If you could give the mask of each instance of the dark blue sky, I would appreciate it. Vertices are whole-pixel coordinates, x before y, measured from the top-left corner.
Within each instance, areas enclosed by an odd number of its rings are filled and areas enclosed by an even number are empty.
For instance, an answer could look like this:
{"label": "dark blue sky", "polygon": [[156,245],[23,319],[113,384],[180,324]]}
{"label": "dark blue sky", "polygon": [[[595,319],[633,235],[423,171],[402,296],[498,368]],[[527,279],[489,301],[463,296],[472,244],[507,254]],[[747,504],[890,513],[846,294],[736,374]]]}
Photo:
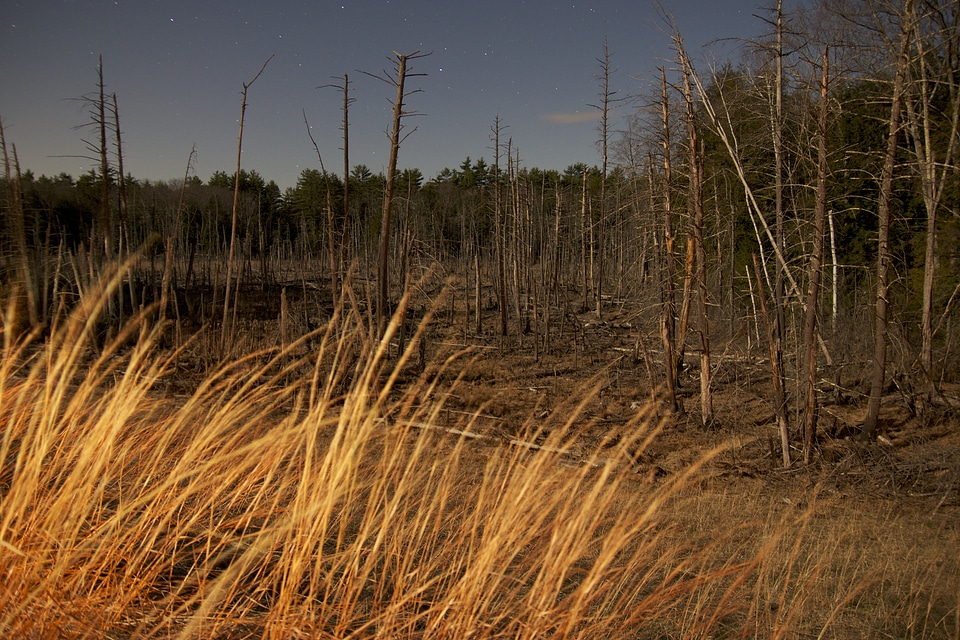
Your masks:
{"label": "dark blue sky", "polygon": [[[16,144],[22,168],[50,175],[64,171],[76,177],[94,166],[88,159],[61,157],[86,154],[83,138],[93,134],[75,128],[89,121],[84,105],[71,99],[95,92],[97,57],[102,53],[107,91],[117,93],[124,138],[125,169],[136,177],[160,180],[182,177],[192,145],[197,144],[196,175],[205,180],[216,170],[234,171],[242,83],[251,79],[269,55],[275,56],[249,92],[242,165],[285,187],[293,186],[303,168],[319,168],[301,114],[305,110],[328,170],[341,171],[340,92],[317,88],[350,74],[355,101],[351,110],[351,165],[365,164],[376,172],[384,169],[388,148],[386,137],[394,91],[387,85],[358,72],[390,69],[391,52],[433,51],[412,68],[428,75],[410,80],[421,91],[410,98],[409,107],[425,115],[408,121],[417,128],[400,149],[400,167],[419,167],[428,179],[445,167],[456,168],[466,156],[492,158],[491,126],[498,113],[525,166],[560,170],[577,161],[598,165],[596,105],[605,24],[615,73],[610,87],[623,97],[646,91],[660,65],[672,66],[669,38],[654,2],[638,0],[556,3],[527,0],[446,1],[352,0],[328,1],[172,0],[7,0],[4,4],[0,56],[0,111],[8,141]],[[723,38],[755,36],[766,28],[756,16],[760,0],[663,0],[680,27],[691,53],[703,59],[737,55],[733,44],[705,44]]]}

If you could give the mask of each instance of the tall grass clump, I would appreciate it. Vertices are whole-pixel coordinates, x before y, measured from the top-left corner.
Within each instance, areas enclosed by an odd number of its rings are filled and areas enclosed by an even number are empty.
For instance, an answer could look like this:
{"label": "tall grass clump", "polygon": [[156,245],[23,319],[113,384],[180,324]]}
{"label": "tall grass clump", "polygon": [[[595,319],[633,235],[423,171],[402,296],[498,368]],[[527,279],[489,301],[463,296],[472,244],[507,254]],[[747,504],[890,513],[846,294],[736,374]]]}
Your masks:
{"label": "tall grass clump", "polygon": [[[162,392],[182,353],[164,353],[158,346],[163,327],[149,324],[149,309],[106,345],[95,344],[93,330],[101,306],[120,280],[108,279],[41,340],[5,332],[0,370],[0,576],[0,635],[12,638],[273,638],[420,637],[443,638],[692,638],[771,631],[790,621],[789,562],[766,569],[775,551],[794,557],[781,542],[804,527],[804,517],[778,523],[761,540],[733,531],[682,532],[662,513],[697,473],[696,465],[655,485],[644,483],[617,462],[641,452],[657,430],[642,411],[619,441],[579,455],[571,467],[569,452],[591,390],[523,427],[539,448],[471,437],[472,419],[450,423],[442,399],[456,385],[455,354],[411,378],[408,360],[429,321],[427,317],[404,355],[391,361],[386,354],[399,322],[395,317],[382,339],[356,307],[341,306],[325,328],[275,352],[255,352],[222,364],[183,398]],[[768,598],[787,604],[774,617],[760,603]]]}

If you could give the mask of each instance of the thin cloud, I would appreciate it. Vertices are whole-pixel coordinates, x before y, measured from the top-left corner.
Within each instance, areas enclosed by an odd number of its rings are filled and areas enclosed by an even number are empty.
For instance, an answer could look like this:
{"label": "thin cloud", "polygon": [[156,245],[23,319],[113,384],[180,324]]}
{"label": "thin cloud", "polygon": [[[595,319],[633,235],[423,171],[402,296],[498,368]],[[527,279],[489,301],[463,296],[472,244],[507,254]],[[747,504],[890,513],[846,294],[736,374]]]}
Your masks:
{"label": "thin cloud", "polygon": [[553,124],[567,125],[596,120],[600,115],[599,109],[598,110],[588,111],[568,113],[553,113],[542,116],[542,119]]}

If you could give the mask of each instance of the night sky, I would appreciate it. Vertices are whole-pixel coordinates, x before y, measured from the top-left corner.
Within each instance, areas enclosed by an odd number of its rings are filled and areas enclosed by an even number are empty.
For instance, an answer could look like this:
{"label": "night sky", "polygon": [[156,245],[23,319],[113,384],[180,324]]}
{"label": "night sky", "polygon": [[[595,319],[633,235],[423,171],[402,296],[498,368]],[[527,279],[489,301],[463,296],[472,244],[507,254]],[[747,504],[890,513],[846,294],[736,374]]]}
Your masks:
{"label": "night sky", "polygon": [[[95,132],[77,127],[89,122],[88,107],[73,98],[95,93],[98,54],[103,56],[106,91],[117,94],[123,135],[125,171],[140,179],[163,180],[183,177],[191,147],[196,144],[195,174],[205,181],[216,170],[234,172],[242,83],[251,80],[268,56],[275,56],[249,91],[242,165],[285,187],[294,186],[303,168],[320,168],[303,120],[304,109],[328,170],[341,172],[341,92],[320,85],[340,82],[347,72],[352,82],[351,165],[364,164],[376,173],[385,169],[393,88],[360,72],[379,74],[391,68],[391,53],[434,52],[413,64],[413,71],[428,75],[409,79],[409,87],[423,90],[409,97],[408,107],[424,115],[407,120],[418,129],[401,146],[399,167],[418,167],[428,180],[445,167],[455,168],[467,157],[492,159],[491,127],[498,114],[504,127],[501,141],[511,138],[524,166],[561,170],[576,162],[599,164],[597,121],[600,64],[605,26],[614,70],[610,85],[620,98],[641,93],[658,80],[656,68],[674,66],[668,34],[654,2],[639,0],[564,3],[506,0],[428,2],[391,0],[308,1],[4,0],[0,44],[0,108],[8,143],[15,143],[22,168],[49,175],[66,172],[76,178],[97,164],[79,156],[88,154],[83,139],[95,140]],[[664,7],[675,17],[692,55],[703,61],[739,56],[736,43],[724,39],[754,37],[768,28],[757,16],[761,0],[663,0]],[[614,113],[613,128],[628,107]]]}

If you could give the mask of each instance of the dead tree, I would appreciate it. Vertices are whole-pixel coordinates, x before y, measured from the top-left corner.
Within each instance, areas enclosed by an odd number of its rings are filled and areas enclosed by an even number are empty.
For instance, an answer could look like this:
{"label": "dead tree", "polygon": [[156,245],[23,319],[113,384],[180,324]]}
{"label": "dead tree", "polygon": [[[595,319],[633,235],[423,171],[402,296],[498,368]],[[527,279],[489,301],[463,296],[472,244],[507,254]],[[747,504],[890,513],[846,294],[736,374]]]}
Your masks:
{"label": "dead tree", "polygon": [[98,65],[98,80],[99,98],[96,102],[97,115],[96,120],[98,125],[100,138],[99,151],[101,167],[101,191],[99,207],[100,213],[99,222],[101,229],[104,253],[107,260],[111,260],[113,256],[112,221],[110,202],[110,184],[109,175],[110,171],[108,157],[105,90],[104,86],[102,57],[100,55]]}
{"label": "dead tree", "polygon": [[[960,138],[960,97],[957,92],[958,40],[960,33],[955,14],[952,19],[947,12],[935,10],[931,7],[922,16],[911,16],[913,45],[916,63],[912,70],[905,103],[909,136],[912,140],[926,216],[925,252],[921,315],[921,364],[931,384],[934,378],[933,335],[933,297],[936,266],[936,234],[938,214],[948,175],[956,169],[952,165]],[[946,86],[948,111],[942,122],[936,122],[934,103]],[[943,129],[946,124],[947,137],[945,150],[935,140],[937,129]]]}
{"label": "dead tree", "polygon": [[[712,397],[707,283],[706,278],[706,254],[703,235],[704,216],[703,209],[703,157],[695,120],[689,67],[684,66],[683,71],[684,98],[686,103],[686,115],[688,135],[689,181],[688,208],[690,215],[690,227],[688,245],[688,257],[687,274],[693,273],[697,290],[698,329],[700,352],[700,388],[701,422],[702,426],[710,426],[714,420]],[[693,245],[694,266],[691,270],[690,252],[691,240]]]}
{"label": "dead tree", "polygon": [[609,114],[613,104],[619,101],[613,98],[617,93],[610,89],[610,78],[611,74],[610,57],[607,37],[605,31],[603,43],[603,57],[597,60],[601,68],[598,78],[600,82],[600,101],[598,105],[589,105],[600,111],[599,138],[599,145],[601,153],[601,163],[599,209],[596,224],[596,243],[599,251],[596,278],[594,285],[595,291],[596,315],[598,319],[602,317],[602,299],[605,249],[604,234],[606,222],[606,193],[608,166],[608,148]]}
{"label": "dead tree", "polygon": [[[768,347],[771,360],[771,374],[775,414],[778,416],[786,413],[786,396],[784,384],[784,377],[780,368],[780,361],[774,356],[782,350],[779,341],[779,336],[770,317],[763,284],[764,280],[762,276],[760,262],[757,254],[753,254],[753,262],[757,294],[761,307],[761,313],[764,323],[768,340]],[[791,459],[789,435],[784,423],[780,422],[778,417],[779,432],[781,439],[782,461],[785,468],[791,466]]]}
{"label": "dead tree", "polygon": [[[3,156],[5,183],[9,210],[4,212],[8,220],[14,246],[17,254],[14,261],[16,273],[16,287],[22,287],[22,291],[16,291],[17,296],[26,307],[27,319],[32,330],[39,326],[39,316],[36,291],[31,265],[30,254],[26,240],[26,224],[22,193],[22,178],[15,145],[11,144],[12,152],[8,150],[2,122],[0,120],[0,152]],[[18,318],[9,318],[17,321],[14,327],[8,326],[4,328],[15,336],[25,327]]]}
{"label": "dead tree", "polygon": [[500,133],[503,128],[500,121],[499,115],[497,115],[492,129],[494,146],[494,175],[495,221],[497,272],[497,290],[500,321],[500,331],[501,339],[508,335],[508,319],[506,293],[505,259],[506,247],[506,229],[504,211],[502,201],[500,171],[499,167],[500,157]]}
{"label": "dead tree", "polygon": [[404,110],[405,99],[421,90],[417,89],[408,92],[405,87],[406,78],[424,75],[410,73],[407,66],[410,61],[430,55],[417,51],[407,54],[394,53],[394,71],[391,76],[385,72],[381,75],[367,74],[397,88],[392,113],[392,125],[390,135],[390,147],[381,220],[378,268],[378,298],[377,315],[379,334],[383,335],[386,329],[389,312],[389,257],[392,213],[394,194],[396,183],[396,171],[398,152],[401,144],[415,129],[404,134],[402,119],[415,113]]}
{"label": "dead tree", "polygon": [[[775,212],[775,233],[778,250],[782,253],[786,252],[785,239],[783,190],[783,71],[783,23],[782,2],[777,0],[776,15],[775,84],[773,95],[773,108],[771,112],[771,128],[774,151]],[[778,261],[774,289],[774,299],[776,318],[776,328],[782,345],[785,327],[784,290],[784,267]],[[777,355],[782,359],[782,351]]]}
{"label": "dead tree", "polygon": [[[592,223],[588,224],[587,193],[587,169],[584,165],[582,173],[581,200],[581,268],[583,295],[582,311],[586,312],[589,308],[590,278],[592,271],[593,260],[592,255]],[[588,267],[588,254],[589,256],[589,270]],[[591,248],[588,249],[588,243]]]}
{"label": "dead tree", "polygon": [[120,227],[119,236],[120,248],[119,252],[121,261],[125,259],[125,252],[129,250],[128,225],[128,204],[126,188],[126,181],[124,171],[122,146],[118,104],[116,93],[112,93],[112,109],[115,127],[115,142],[117,153],[117,174],[119,205],[119,219]]}
{"label": "dead tree", "polygon": [[349,107],[353,100],[349,96],[349,81],[348,74],[345,73],[343,77],[343,118],[342,122],[343,142],[343,206],[343,218],[344,230],[349,216],[349,205],[350,201],[349,176],[350,167],[349,144]]}
{"label": "dead tree", "polygon": [[804,356],[806,379],[806,399],[804,413],[804,461],[807,465],[811,462],[818,421],[818,406],[816,393],[817,371],[816,334],[824,249],[825,224],[827,203],[827,130],[829,109],[828,101],[829,57],[829,48],[825,48],[822,60],[820,86],[820,106],[817,127],[817,147],[818,151],[817,188],[814,215],[812,250],[808,262],[808,285],[803,338]]}
{"label": "dead tree", "polygon": [[334,216],[332,204],[332,192],[329,175],[326,170],[322,159],[322,155],[314,137],[304,111],[304,120],[307,132],[318,158],[323,177],[325,189],[325,206],[327,221],[327,232],[328,254],[331,284],[331,298],[332,308],[337,309],[339,302],[339,287],[338,252],[334,233]]}
{"label": "dead tree", "polygon": [[[774,176],[775,236],[776,252],[780,255],[786,255],[785,227],[783,195],[784,191],[783,172],[783,131],[784,127],[783,108],[783,82],[784,78],[783,65],[783,13],[781,0],[777,0],[775,9],[776,17],[776,37],[774,54],[775,64],[775,74],[770,117],[771,132],[774,152]],[[783,357],[783,346],[786,326],[785,305],[785,262],[777,260],[773,290],[774,320],[773,329],[776,333],[775,350],[771,352],[771,365],[781,378],[778,386],[785,388]],[[789,426],[788,409],[784,395],[783,402],[776,405],[776,416],[785,453],[789,456]],[[791,462],[784,458],[785,467]]]}
{"label": "dead tree", "polygon": [[[664,253],[662,285],[661,332],[664,350],[666,400],[670,410],[675,412],[679,409],[676,391],[677,373],[675,334],[675,300],[674,271],[675,267],[674,247],[675,237],[673,227],[672,196],[672,171],[669,111],[669,99],[666,80],[665,70],[661,67],[661,97],[663,132],[662,136],[664,180],[663,190],[664,196]],[[651,193],[653,187],[651,179]]]}
{"label": "dead tree", "polygon": [[228,254],[224,303],[221,332],[220,352],[222,356],[227,345],[227,341],[232,332],[229,320],[231,289],[231,284],[235,246],[237,219],[239,204],[240,178],[242,150],[242,142],[248,89],[258,79],[273,56],[270,56],[263,64],[252,80],[243,83],[242,101],[238,135],[236,170],[234,176],[234,188],[231,221],[231,229]]}
{"label": "dead tree", "polygon": [[906,76],[910,53],[909,49],[911,29],[907,23],[913,17],[913,0],[906,0],[906,7],[901,19],[900,50],[895,65],[887,143],[881,175],[878,211],[877,280],[875,312],[876,327],[871,387],[863,429],[863,437],[872,438],[876,432],[881,400],[883,395],[886,369],[889,303],[889,271],[892,258],[889,245],[893,184]]}

